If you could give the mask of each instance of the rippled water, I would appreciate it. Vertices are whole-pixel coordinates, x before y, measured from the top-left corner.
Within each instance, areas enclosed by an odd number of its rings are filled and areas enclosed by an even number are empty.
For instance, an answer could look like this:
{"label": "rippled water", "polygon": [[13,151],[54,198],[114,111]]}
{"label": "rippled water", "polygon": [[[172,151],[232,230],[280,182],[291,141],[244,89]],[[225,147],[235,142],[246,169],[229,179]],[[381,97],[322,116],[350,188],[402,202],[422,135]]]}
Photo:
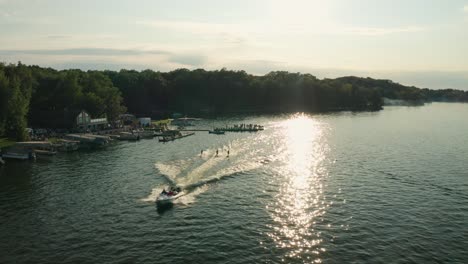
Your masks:
{"label": "rippled water", "polygon": [[[119,142],[103,150],[65,154],[31,163],[10,162],[0,169],[0,263],[223,263],[468,263],[468,104],[432,104],[422,107],[389,107],[381,112],[241,117],[202,121],[200,127],[222,126],[235,123],[256,123],[265,125],[265,131],[257,133],[230,133],[223,136],[199,132],[194,136],[164,144],[154,140],[143,140],[139,142]],[[181,197],[171,208],[158,208],[154,202],[157,195],[169,181],[187,187],[188,195]]]}

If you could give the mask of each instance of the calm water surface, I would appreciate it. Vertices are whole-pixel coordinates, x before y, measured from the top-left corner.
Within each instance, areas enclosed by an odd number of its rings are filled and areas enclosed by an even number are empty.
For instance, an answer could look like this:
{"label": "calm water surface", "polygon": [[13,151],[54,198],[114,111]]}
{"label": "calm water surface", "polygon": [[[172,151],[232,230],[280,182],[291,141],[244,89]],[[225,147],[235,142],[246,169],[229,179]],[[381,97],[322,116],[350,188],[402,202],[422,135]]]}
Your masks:
{"label": "calm water surface", "polygon": [[[63,154],[29,163],[11,162],[0,168],[0,263],[283,263],[468,263],[468,104],[439,104],[416,107],[388,107],[381,112],[243,117],[201,121],[199,128],[238,123],[254,123],[266,125],[265,131],[257,133],[230,133],[223,136],[199,132],[194,136],[164,144],[154,140],[116,143],[103,150]],[[170,208],[158,208],[154,202],[157,195],[170,180],[191,190]],[[220,156],[215,157],[216,148]]]}

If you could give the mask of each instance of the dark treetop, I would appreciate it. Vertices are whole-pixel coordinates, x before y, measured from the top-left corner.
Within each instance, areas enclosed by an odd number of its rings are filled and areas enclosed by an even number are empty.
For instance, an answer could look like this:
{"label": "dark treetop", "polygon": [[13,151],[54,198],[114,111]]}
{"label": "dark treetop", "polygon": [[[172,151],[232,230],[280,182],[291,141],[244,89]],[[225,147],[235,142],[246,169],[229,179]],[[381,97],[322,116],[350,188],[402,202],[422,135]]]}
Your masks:
{"label": "dark treetop", "polygon": [[106,116],[110,120],[116,119],[118,115],[127,111],[133,114],[162,118],[173,112],[196,115],[230,114],[235,113],[272,113],[304,111],[313,112],[350,110],[357,111],[374,111],[382,108],[384,98],[408,100],[415,102],[438,101],[468,101],[468,92],[450,89],[442,90],[432,90],[406,86],[387,80],[377,80],[369,78],[349,77],[321,80],[310,74],[292,73],[284,71],[271,72],[263,76],[255,76],[242,71],[219,70],[213,71],[180,69],[169,72],[156,72],[151,70],[137,71],[133,70],[107,71],[58,70],[36,66],[27,66],[20,63],[16,65],[0,64],[0,135],[21,139],[26,137],[24,128],[28,126],[55,128],[69,128],[73,126],[74,118],[79,111],[86,110],[94,117]]}

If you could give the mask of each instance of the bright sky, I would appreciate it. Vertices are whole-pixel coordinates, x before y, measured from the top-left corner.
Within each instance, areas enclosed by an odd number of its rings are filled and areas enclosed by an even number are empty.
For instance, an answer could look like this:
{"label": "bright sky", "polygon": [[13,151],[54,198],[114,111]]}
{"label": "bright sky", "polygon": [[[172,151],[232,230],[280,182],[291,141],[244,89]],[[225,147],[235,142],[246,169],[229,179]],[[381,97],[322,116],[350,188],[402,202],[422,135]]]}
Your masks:
{"label": "bright sky", "polygon": [[365,76],[390,79],[405,84],[431,88],[444,88],[449,87],[468,90],[468,0],[289,0],[285,1],[265,0],[172,0],[132,0],[0,0],[0,61],[33,64],[57,68],[106,69],[118,70],[122,68],[147,69],[166,71],[178,68],[203,68],[211,70],[223,68],[241,70],[256,74],[263,74],[273,70],[281,70],[307,72],[322,78],[349,75]]}

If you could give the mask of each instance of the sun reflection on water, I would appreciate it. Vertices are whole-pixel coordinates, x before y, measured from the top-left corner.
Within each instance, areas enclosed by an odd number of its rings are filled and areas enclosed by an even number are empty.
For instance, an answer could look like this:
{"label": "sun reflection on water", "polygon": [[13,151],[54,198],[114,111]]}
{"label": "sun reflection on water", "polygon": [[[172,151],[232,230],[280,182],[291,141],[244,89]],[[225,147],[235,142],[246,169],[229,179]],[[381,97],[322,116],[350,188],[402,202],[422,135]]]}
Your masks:
{"label": "sun reflection on water", "polygon": [[284,251],[285,260],[290,259],[301,260],[308,263],[312,262],[321,263],[320,253],[326,250],[321,245],[323,241],[320,232],[315,229],[316,225],[320,223],[322,217],[326,211],[326,204],[323,194],[323,178],[326,173],[323,163],[327,150],[327,145],[324,139],[324,125],[309,116],[302,114],[296,114],[281,124],[281,131],[286,151],[282,155],[283,166],[278,176],[283,181],[276,199],[268,207],[274,222],[268,235],[274,241],[277,248]]}

